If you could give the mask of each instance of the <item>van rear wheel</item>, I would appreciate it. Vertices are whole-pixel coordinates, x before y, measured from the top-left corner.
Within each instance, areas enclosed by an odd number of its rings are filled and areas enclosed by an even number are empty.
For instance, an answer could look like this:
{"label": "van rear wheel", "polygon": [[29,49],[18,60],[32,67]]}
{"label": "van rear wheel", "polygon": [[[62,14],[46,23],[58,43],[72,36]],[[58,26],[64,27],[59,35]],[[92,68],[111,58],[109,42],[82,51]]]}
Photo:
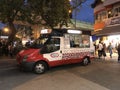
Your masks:
{"label": "van rear wheel", "polygon": [[82,62],[83,65],[85,66],[89,64],[89,58],[87,57],[85,57]]}
{"label": "van rear wheel", "polygon": [[46,69],[47,71],[47,66],[45,62],[39,61],[41,62],[37,62],[34,67],[34,72],[37,74],[41,74],[45,73]]}

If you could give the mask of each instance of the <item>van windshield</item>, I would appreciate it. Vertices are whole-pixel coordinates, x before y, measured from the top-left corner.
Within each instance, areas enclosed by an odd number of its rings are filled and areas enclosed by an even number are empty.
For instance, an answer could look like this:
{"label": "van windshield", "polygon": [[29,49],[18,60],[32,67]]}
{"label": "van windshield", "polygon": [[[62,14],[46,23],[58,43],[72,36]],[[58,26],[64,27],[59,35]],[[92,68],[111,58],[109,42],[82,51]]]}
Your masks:
{"label": "van windshield", "polygon": [[40,38],[36,39],[31,45],[30,48],[39,48],[43,47],[46,42],[47,42],[48,38]]}

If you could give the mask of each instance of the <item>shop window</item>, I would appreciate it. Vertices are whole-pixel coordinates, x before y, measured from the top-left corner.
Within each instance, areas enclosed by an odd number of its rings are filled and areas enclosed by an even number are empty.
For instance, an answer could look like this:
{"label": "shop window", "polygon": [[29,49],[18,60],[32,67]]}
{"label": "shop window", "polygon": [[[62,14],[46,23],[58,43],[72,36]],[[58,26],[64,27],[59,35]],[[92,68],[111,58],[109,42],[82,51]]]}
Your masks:
{"label": "shop window", "polygon": [[107,16],[106,11],[103,11],[102,14],[102,20],[107,18]]}
{"label": "shop window", "polygon": [[98,20],[98,14],[95,15],[95,20]]}
{"label": "shop window", "polygon": [[98,16],[98,21],[101,21],[101,13],[99,13]]}
{"label": "shop window", "polygon": [[119,14],[120,12],[120,6],[119,8]]}
{"label": "shop window", "polygon": [[118,16],[119,10],[119,8],[115,8],[114,12],[114,16]]}
{"label": "shop window", "polygon": [[113,13],[112,10],[109,10],[108,13],[108,18],[109,18],[113,17]]}
{"label": "shop window", "polygon": [[101,11],[103,12],[99,12],[99,13],[95,15],[95,23],[97,23],[102,21],[107,18],[107,15],[106,11]]}
{"label": "shop window", "polygon": [[98,21],[98,14],[96,14],[95,17],[95,23],[99,22]]}

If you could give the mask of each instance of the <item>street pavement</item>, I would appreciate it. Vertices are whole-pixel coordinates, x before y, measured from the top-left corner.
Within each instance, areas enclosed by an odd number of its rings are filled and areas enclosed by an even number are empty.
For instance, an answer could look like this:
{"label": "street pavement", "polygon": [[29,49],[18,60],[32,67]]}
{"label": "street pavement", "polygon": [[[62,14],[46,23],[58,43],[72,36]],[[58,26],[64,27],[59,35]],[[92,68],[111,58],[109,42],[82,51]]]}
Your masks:
{"label": "street pavement", "polygon": [[[102,55],[101,60],[105,60],[109,61],[107,60],[117,61],[118,59],[118,54],[117,53],[113,53],[112,56],[112,58],[111,58],[109,53],[106,53],[106,57],[103,57]],[[96,53],[95,58],[96,59],[98,59],[98,55]]]}
{"label": "street pavement", "polygon": [[80,64],[66,65],[58,67],[52,68],[44,74],[40,75],[37,75],[33,73],[25,72],[21,72],[17,69],[1,70],[0,71],[0,90],[120,90],[120,84],[119,86],[120,80],[120,76],[119,78],[120,72],[120,64],[115,61],[109,60],[110,61],[104,60],[99,60],[97,59],[87,66],[81,66]]}
{"label": "street pavement", "polygon": [[[79,65],[80,64],[62,66],[54,68],[51,69],[44,74],[40,75],[37,75],[33,73],[25,72],[21,72],[17,69],[9,69],[3,70],[5,68],[10,67],[8,68],[16,66],[16,61],[14,56],[14,58],[6,57],[0,57],[0,90],[120,90],[120,84],[119,86],[120,80],[120,76],[119,78],[120,72],[120,63],[117,63],[117,54],[114,54],[112,59],[108,56],[110,55],[108,53],[107,56],[104,60],[103,56],[102,59],[97,59],[97,55],[94,61],[89,65],[84,67]],[[1,69],[2,68],[2,71]]]}
{"label": "street pavement", "polygon": [[16,67],[17,63],[16,61],[16,57],[12,57],[12,58],[8,56],[0,56],[0,69],[11,67]]}

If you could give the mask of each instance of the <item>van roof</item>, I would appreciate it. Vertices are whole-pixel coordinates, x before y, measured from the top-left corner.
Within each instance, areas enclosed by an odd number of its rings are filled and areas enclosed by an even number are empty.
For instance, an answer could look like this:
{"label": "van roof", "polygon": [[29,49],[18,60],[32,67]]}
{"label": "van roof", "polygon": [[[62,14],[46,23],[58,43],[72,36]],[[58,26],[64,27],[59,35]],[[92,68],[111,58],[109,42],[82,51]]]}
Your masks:
{"label": "van roof", "polygon": [[[50,33],[41,34],[41,36],[49,36],[47,35],[52,36],[64,36],[62,35],[69,33],[67,31],[70,29],[52,29]],[[82,31],[82,34],[85,35],[91,35],[91,31],[83,30],[76,30],[78,31]],[[72,31],[74,31],[73,29]]]}

